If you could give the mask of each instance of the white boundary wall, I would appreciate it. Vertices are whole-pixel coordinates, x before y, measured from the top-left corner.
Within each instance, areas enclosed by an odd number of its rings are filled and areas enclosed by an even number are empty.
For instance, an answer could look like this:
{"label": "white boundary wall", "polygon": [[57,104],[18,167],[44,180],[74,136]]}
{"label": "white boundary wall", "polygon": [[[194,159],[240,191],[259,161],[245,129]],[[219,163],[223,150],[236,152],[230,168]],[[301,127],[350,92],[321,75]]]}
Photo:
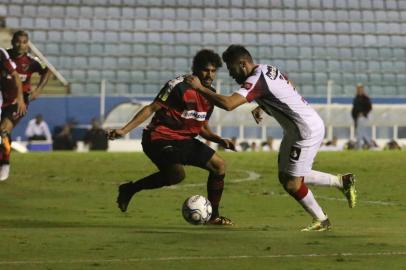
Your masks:
{"label": "white boundary wall", "polygon": [[[239,127],[239,132],[238,141],[246,141],[251,142],[255,141],[257,145],[266,140],[268,128],[279,128],[279,124],[271,117],[264,115],[262,123],[258,126],[253,119],[251,114],[251,110],[256,107],[256,104],[246,104],[233,111],[229,112],[216,108],[210,120],[210,125],[219,135],[224,127]],[[372,138],[377,141],[378,145],[383,147],[385,143],[391,139],[394,139],[406,146],[406,138],[398,138],[398,127],[406,127],[406,104],[395,105],[379,104],[375,104],[369,117],[372,130]],[[327,128],[326,139],[331,139],[333,136],[333,128],[345,128],[349,129],[349,137],[339,139],[339,146],[350,139],[354,140],[355,134],[351,113],[352,105],[338,104],[333,104],[329,105],[323,104],[312,104],[311,106],[316,109],[323,119]],[[115,114],[119,117],[114,117],[115,112],[111,112],[104,123],[104,128],[117,127],[122,125],[131,118],[133,114],[145,104],[126,104],[126,108],[124,107]],[[121,140],[111,141],[109,147],[110,151],[142,151],[140,140],[130,139],[128,135],[126,138]],[[260,138],[244,138],[244,127],[257,127],[261,127],[262,132]],[[377,138],[377,128],[384,127],[392,130],[393,138]],[[274,148],[278,148],[281,139],[275,139],[275,143]],[[142,127],[149,123],[148,119],[142,126]]]}

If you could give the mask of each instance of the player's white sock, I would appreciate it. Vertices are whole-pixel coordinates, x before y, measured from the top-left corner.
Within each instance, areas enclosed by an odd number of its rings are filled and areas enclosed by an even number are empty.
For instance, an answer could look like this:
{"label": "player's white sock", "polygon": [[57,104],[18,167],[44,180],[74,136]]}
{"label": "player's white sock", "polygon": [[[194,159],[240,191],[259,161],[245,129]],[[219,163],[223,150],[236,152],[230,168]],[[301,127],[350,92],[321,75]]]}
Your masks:
{"label": "player's white sock", "polygon": [[310,185],[327,186],[332,186],[340,188],[342,188],[342,182],[340,178],[336,175],[334,175],[322,172],[311,170],[311,171],[308,175],[304,176],[304,181],[305,183]]}
{"label": "player's white sock", "polygon": [[295,192],[290,194],[303,206],[303,207],[313,218],[322,221],[327,219],[327,217],[324,213],[320,206],[315,199],[313,194],[303,181],[302,181],[300,186],[299,189]]}
{"label": "player's white sock", "polygon": [[306,196],[298,202],[305,208],[305,209],[313,218],[318,220],[323,221],[327,219],[327,217],[314,197],[314,196],[310,189],[308,189],[308,192]]}

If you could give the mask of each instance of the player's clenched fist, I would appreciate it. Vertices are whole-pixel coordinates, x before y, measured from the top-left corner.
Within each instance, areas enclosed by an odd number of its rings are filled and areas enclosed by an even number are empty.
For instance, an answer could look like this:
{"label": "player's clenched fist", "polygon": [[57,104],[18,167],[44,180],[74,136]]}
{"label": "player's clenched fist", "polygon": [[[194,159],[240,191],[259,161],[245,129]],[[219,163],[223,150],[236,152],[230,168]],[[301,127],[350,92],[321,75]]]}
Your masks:
{"label": "player's clenched fist", "polygon": [[263,119],[262,116],[263,111],[259,105],[258,107],[257,107],[253,110],[251,112],[257,124],[259,124],[262,120]]}
{"label": "player's clenched fist", "polygon": [[108,139],[112,140],[121,138],[126,134],[120,129],[114,129],[110,130],[107,130],[106,132]]}
{"label": "player's clenched fist", "polygon": [[226,149],[233,150],[231,151],[236,151],[235,146],[233,142],[234,141],[232,141],[228,139],[220,139],[222,140],[218,143],[221,145]]}

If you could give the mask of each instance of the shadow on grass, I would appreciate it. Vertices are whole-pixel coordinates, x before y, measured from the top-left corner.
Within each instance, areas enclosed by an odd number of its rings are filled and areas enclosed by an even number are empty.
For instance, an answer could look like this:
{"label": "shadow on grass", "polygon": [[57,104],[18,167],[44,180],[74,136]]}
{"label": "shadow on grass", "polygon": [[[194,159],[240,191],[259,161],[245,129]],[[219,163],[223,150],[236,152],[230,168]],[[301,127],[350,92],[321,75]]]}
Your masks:
{"label": "shadow on grass", "polygon": [[39,229],[44,228],[44,229],[51,228],[95,228],[124,229],[128,229],[134,232],[145,233],[172,233],[190,231],[194,233],[198,232],[217,231],[225,232],[230,231],[261,231],[261,228],[253,229],[252,227],[248,228],[243,228],[232,226],[217,226],[209,225],[207,226],[203,225],[195,226],[186,224],[178,226],[176,225],[163,225],[141,224],[95,223],[80,222],[74,221],[70,222],[66,221],[38,220],[30,219],[11,219],[7,220],[0,220],[0,229],[27,228]]}

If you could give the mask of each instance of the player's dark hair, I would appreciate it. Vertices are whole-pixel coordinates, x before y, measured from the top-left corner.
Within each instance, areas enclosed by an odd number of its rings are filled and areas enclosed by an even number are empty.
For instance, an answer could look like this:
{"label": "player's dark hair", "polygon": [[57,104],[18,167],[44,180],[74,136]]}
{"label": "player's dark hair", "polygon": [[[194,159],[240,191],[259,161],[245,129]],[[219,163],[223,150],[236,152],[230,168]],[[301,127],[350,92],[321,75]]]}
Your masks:
{"label": "player's dark hair", "polygon": [[13,35],[12,39],[12,43],[14,43],[17,39],[18,37],[23,36],[27,37],[28,40],[29,38],[29,36],[27,32],[22,30],[18,30],[20,31],[16,31]]}
{"label": "player's dark hair", "polygon": [[204,68],[209,64],[211,64],[216,67],[216,69],[220,68],[222,66],[222,62],[220,57],[218,54],[211,50],[207,49],[204,49],[197,52],[193,59],[192,69],[193,73],[195,73],[200,70]]}
{"label": "player's dark hair", "polygon": [[249,52],[244,46],[240,45],[232,44],[223,52],[222,57],[223,61],[227,63],[232,62],[240,58],[240,57],[244,57],[251,62],[253,61],[252,58],[251,54]]}

